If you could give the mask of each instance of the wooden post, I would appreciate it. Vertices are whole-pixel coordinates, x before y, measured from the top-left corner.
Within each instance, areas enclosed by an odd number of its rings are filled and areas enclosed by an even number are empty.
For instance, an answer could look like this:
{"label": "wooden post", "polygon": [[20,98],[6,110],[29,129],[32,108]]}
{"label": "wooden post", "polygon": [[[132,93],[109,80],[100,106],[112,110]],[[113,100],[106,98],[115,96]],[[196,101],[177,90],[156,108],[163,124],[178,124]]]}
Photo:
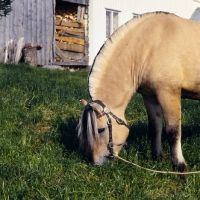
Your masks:
{"label": "wooden post", "polygon": [[80,23],[82,23],[84,14],[85,12],[85,7],[83,6],[78,6],[77,15],[77,21]]}
{"label": "wooden post", "polygon": [[24,39],[22,36],[18,41],[17,45],[16,50],[14,61],[15,65],[16,63],[17,65],[22,55],[22,51],[24,44]]}
{"label": "wooden post", "polygon": [[4,63],[14,63],[15,50],[15,46],[16,46],[13,40],[11,38],[11,40],[7,42],[5,49],[4,59]]}
{"label": "wooden post", "polygon": [[37,48],[41,48],[42,47],[42,43],[28,43],[30,44],[25,44],[25,46],[23,50],[24,60],[24,61],[29,63],[31,66],[36,67],[37,65]]}

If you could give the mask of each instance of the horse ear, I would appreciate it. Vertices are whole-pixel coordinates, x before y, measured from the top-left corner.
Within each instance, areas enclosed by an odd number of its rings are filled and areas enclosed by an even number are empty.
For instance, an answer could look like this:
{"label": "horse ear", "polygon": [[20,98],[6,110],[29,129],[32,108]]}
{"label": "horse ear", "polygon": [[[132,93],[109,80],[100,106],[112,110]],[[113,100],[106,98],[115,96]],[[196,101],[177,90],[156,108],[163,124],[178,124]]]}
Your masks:
{"label": "horse ear", "polygon": [[90,102],[89,104],[93,109],[95,111],[100,114],[101,112],[102,114],[102,107],[98,104],[94,102]]}
{"label": "horse ear", "polygon": [[86,100],[82,99],[80,101],[85,107],[88,103]]}
{"label": "horse ear", "polygon": [[[94,102],[90,102],[89,104],[92,108],[92,109],[98,113],[101,113],[102,111],[102,107],[98,104]],[[80,101],[84,106],[88,105],[88,103],[85,99],[81,99]]]}

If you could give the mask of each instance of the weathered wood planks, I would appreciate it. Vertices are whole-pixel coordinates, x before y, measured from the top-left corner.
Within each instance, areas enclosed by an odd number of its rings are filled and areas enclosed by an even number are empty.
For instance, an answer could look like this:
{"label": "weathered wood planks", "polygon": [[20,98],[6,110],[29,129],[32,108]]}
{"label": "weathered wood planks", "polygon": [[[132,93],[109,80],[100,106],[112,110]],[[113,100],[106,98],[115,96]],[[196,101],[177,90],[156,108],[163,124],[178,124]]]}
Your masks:
{"label": "weathered wood planks", "polygon": [[84,36],[85,34],[85,30],[83,29],[77,29],[73,28],[73,29],[62,26],[56,26],[56,30],[59,31],[64,31],[66,33],[79,36]]}
{"label": "weathered wood planks", "polygon": [[70,6],[71,4],[67,4],[65,5],[69,5],[69,6],[61,6],[57,11],[56,9],[55,30],[56,28],[55,37],[55,41],[56,59],[55,61],[60,63],[61,62],[69,63],[70,61],[74,63],[75,63],[79,62],[84,63],[88,62],[88,51],[86,51],[86,47],[88,42],[87,38],[85,34],[85,6],[81,6],[80,4],[74,4]]}
{"label": "weathered wood planks", "polygon": [[84,49],[85,49],[83,45],[73,44],[69,44],[65,42],[57,41],[55,43],[59,49],[67,51],[71,51],[76,52],[84,53]]}
{"label": "weathered wood planks", "polygon": [[74,37],[62,36],[62,34],[60,34],[56,33],[55,35],[55,39],[59,41],[67,42],[73,44],[73,43],[81,45],[84,45],[85,44],[85,40],[83,39],[78,38]]}
{"label": "weathered wood planks", "polygon": [[80,4],[84,5],[88,5],[88,0],[61,0],[63,1],[67,1],[68,2]]}
{"label": "weathered wood planks", "polygon": [[80,28],[84,27],[82,23],[76,22],[72,22],[63,20],[62,19],[61,26],[72,27],[76,28]]}

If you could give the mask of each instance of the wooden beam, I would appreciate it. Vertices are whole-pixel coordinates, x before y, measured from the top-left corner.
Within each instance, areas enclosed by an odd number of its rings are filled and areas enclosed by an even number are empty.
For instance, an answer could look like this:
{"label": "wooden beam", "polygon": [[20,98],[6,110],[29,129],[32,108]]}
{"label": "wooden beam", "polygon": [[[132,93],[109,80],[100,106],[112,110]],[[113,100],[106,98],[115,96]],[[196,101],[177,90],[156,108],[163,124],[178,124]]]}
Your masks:
{"label": "wooden beam", "polygon": [[84,34],[85,30],[83,29],[73,29],[61,26],[56,26],[56,28],[55,26],[56,30],[60,30],[65,32],[66,33],[74,35],[82,36],[86,35]]}
{"label": "wooden beam", "polygon": [[60,41],[64,41],[65,42],[78,44],[83,45],[85,44],[85,40],[83,39],[72,37],[70,37],[62,36],[57,33],[55,35],[55,39]]}
{"label": "wooden beam", "polygon": [[78,62],[72,61],[70,62],[56,62],[52,63],[55,65],[66,66],[87,66],[88,64],[88,62]]}
{"label": "wooden beam", "polygon": [[65,56],[65,57],[70,59],[68,60],[80,61],[84,61],[85,57],[84,53],[80,53],[67,51],[62,51],[62,52]]}
{"label": "wooden beam", "polygon": [[[84,27],[82,23],[75,22],[67,21],[62,20],[61,25],[61,26],[72,27],[76,28],[80,28]],[[57,24],[56,23],[56,25],[57,25]]]}
{"label": "wooden beam", "polygon": [[84,36],[74,35],[75,34],[66,33],[66,31],[61,31],[60,34],[61,36],[72,37],[81,39],[85,39],[85,37]]}
{"label": "wooden beam", "polygon": [[77,52],[84,53],[85,49],[86,48],[82,45],[74,44],[69,44],[64,42],[56,41],[55,42],[56,46],[60,49],[62,50],[66,50],[74,52]]}
{"label": "wooden beam", "polygon": [[87,5],[88,5],[89,1],[90,0],[60,0],[62,1],[74,3],[78,4]]}
{"label": "wooden beam", "polygon": [[83,28],[70,28],[63,26],[56,26],[55,25],[56,29],[61,30],[65,30],[78,33],[84,33],[85,31],[85,29]]}
{"label": "wooden beam", "polygon": [[68,61],[65,57],[65,56],[62,52],[57,46],[55,43],[55,53],[61,58],[63,58],[61,59],[65,62],[69,62]]}
{"label": "wooden beam", "polygon": [[85,7],[83,6],[78,6],[77,17],[77,21],[81,23],[82,23],[84,14],[85,12]]}

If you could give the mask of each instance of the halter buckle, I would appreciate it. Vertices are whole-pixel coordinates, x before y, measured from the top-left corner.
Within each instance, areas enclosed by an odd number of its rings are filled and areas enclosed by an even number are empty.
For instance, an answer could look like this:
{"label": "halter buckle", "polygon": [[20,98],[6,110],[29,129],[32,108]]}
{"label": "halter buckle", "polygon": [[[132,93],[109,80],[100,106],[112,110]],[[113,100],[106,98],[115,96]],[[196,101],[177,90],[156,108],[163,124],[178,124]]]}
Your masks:
{"label": "halter buckle", "polygon": [[118,124],[123,124],[123,120],[119,118],[116,119],[116,120]]}
{"label": "halter buckle", "polygon": [[110,112],[110,108],[106,106],[107,107],[104,107],[103,111],[105,112],[103,113],[109,114]]}
{"label": "halter buckle", "polygon": [[108,143],[108,149],[111,150],[112,149],[113,151],[114,145],[112,141]]}
{"label": "halter buckle", "polygon": [[110,126],[112,125],[112,122],[110,118],[107,118],[107,125]]}

